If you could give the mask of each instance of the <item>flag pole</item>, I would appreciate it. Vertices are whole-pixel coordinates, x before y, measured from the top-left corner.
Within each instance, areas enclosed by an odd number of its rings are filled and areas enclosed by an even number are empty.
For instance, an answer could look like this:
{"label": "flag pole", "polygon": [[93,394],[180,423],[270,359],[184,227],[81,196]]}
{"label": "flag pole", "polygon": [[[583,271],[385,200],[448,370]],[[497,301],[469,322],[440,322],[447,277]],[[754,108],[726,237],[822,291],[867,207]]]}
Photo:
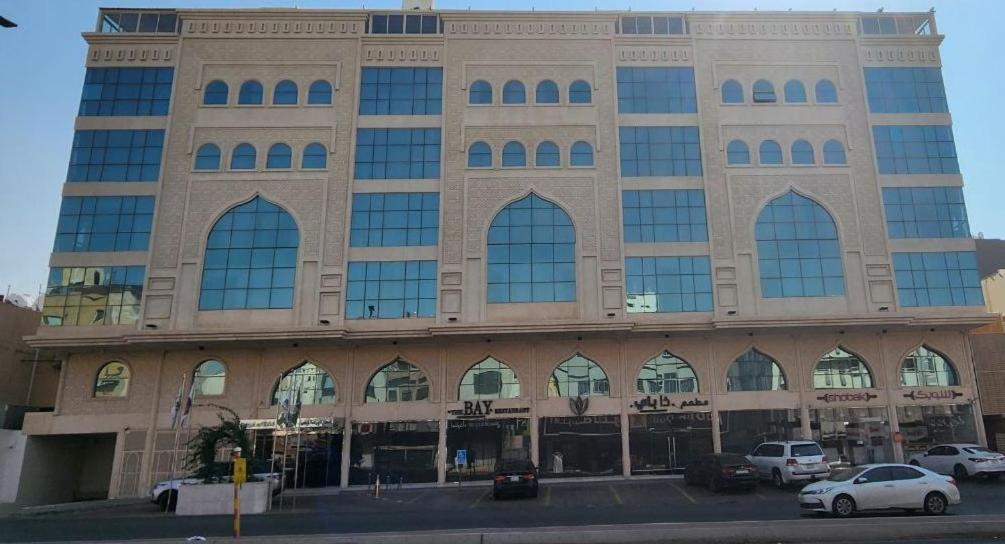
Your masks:
{"label": "flag pole", "polygon": [[[187,373],[183,373],[182,379],[172,408],[171,417],[171,427],[174,432],[174,438],[173,447],[170,457],[170,475],[169,480],[174,480],[176,475],[177,450],[178,449],[180,425],[178,423],[178,417],[180,413],[181,403],[181,397],[184,391],[185,384],[187,380]],[[169,485],[168,504],[170,508],[170,487]],[[169,511],[169,507],[166,511]]]}
{"label": "flag pole", "polygon": [[195,372],[189,386],[189,394],[186,403],[185,409],[182,416],[182,420],[187,423],[186,432],[185,456],[187,460],[190,449],[190,445],[192,438],[191,434],[193,415],[195,405],[194,401],[195,393]]}
{"label": "flag pole", "polygon": [[[301,392],[303,385],[304,376],[302,373],[296,391],[296,404],[294,410],[297,419],[296,420],[294,426],[297,436],[297,443],[295,453],[294,476],[294,491],[298,490],[299,464],[302,432],[300,426],[300,411],[302,407],[302,396]],[[297,496],[294,492],[293,501],[293,511],[296,511],[296,500]]]}
{"label": "flag pole", "polygon": [[[276,444],[277,432],[279,425],[279,419],[281,403],[278,397],[282,385],[283,373],[280,371],[278,381],[276,387],[276,415],[272,432],[272,449],[270,459],[270,479],[274,473],[275,475],[275,466]],[[280,493],[283,489],[284,483],[281,476],[278,483],[280,487]]]}

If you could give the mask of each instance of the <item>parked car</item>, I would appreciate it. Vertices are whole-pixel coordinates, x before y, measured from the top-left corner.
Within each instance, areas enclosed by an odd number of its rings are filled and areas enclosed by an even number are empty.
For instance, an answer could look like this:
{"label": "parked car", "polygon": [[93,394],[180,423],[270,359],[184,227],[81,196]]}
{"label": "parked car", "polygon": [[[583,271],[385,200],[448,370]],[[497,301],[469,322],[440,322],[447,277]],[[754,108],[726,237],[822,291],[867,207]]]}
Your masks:
{"label": "parked car", "polygon": [[[151,503],[157,503],[162,511],[173,511],[176,505],[179,485],[189,485],[203,483],[202,479],[191,477],[187,477],[157,482],[151,489],[150,494]],[[272,481],[272,495],[276,496],[282,491],[280,473],[258,473],[251,476],[257,480],[266,480],[268,479]]]}
{"label": "parked car", "polygon": [[946,444],[932,447],[928,451],[912,455],[909,460],[909,464],[922,467],[941,474],[952,474],[958,481],[971,476],[985,476],[995,480],[1005,473],[1005,455],[975,444]]}
{"label": "parked car", "polygon": [[748,489],[756,488],[758,481],[758,469],[750,460],[740,454],[722,453],[710,453],[701,456],[690,463],[686,468],[684,474],[685,483],[689,485],[706,485],[710,491],[716,492],[722,489],[738,487]]}
{"label": "parked car", "polygon": [[530,460],[522,461],[507,461],[497,465],[493,479],[493,499],[499,499],[507,495],[521,494],[531,497],[538,497],[538,476],[537,469]]}
{"label": "parked car", "polygon": [[829,461],[818,443],[810,441],[780,441],[762,443],[751,452],[748,457],[752,463],[756,465],[761,479],[770,479],[775,486],[780,488],[794,481],[813,481],[827,478],[830,474]]}
{"label": "parked car", "polygon": [[899,464],[873,464],[856,467],[836,473],[827,480],[806,485],[799,493],[799,501],[801,509],[830,514],[841,517],[848,517],[860,511],[890,509],[903,509],[909,511],[922,509],[928,514],[936,515],[945,514],[949,506],[961,504],[960,493],[954,478],[938,474],[922,467]]}

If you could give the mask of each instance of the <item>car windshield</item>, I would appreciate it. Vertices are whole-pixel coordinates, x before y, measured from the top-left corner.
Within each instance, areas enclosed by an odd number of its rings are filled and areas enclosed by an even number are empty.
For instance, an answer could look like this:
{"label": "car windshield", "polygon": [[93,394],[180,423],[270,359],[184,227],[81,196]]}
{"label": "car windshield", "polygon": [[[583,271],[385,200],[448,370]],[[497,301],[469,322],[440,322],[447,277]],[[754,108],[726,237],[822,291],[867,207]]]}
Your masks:
{"label": "car windshield", "polygon": [[827,479],[828,481],[841,482],[847,481],[852,479],[863,473],[867,467],[857,467],[837,472],[833,474]]}
{"label": "car windshield", "polygon": [[732,465],[743,465],[750,464],[750,461],[745,457],[740,455],[732,454],[723,454],[719,456],[719,461],[721,465],[729,466]]}
{"label": "car windshield", "polygon": [[791,446],[791,456],[794,457],[819,456],[824,454],[817,444],[800,444]]}
{"label": "car windshield", "polygon": [[995,453],[987,448],[981,447],[968,447],[963,450],[969,453]]}

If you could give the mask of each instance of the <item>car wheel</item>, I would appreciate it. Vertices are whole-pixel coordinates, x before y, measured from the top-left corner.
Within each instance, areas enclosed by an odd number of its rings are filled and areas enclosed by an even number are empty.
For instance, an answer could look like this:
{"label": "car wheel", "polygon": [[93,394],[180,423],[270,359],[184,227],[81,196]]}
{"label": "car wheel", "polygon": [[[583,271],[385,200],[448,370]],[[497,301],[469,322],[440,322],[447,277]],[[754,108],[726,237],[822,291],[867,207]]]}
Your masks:
{"label": "car wheel", "polygon": [[920,464],[917,460],[911,460],[909,463],[909,465],[917,467],[921,465]]}
{"label": "car wheel", "polygon": [[536,498],[538,495],[538,487],[536,486],[529,491],[528,496],[531,498]]}
{"label": "car wheel", "polygon": [[832,513],[838,517],[846,518],[851,516],[855,513],[856,507],[854,500],[849,495],[843,494],[835,498],[832,504]]}
{"label": "car wheel", "polygon": [[177,505],[177,492],[173,490],[162,492],[158,498],[158,505],[161,511],[174,511]]}
{"label": "car wheel", "polygon": [[781,489],[784,487],[785,483],[781,473],[777,468],[772,471],[772,483],[776,488]]}
{"label": "car wheel", "polygon": [[936,492],[932,492],[925,497],[924,508],[926,514],[933,515],[940,515],[945,514],[948,508],[948,502],[946,498],[942,493]]}
{"label": "car wheel", "polygon": [[707,486],[708,490],[713,493],[717,493],[720,489],[720,485],[715,477],[710,477],[708,481]]}
{"label": "car wheel", "polygon": [[966,468],[961,464],[957,464],[954,466],[953,473],[954,477],[958,480],[961,480],[967,478],[969,474]]}

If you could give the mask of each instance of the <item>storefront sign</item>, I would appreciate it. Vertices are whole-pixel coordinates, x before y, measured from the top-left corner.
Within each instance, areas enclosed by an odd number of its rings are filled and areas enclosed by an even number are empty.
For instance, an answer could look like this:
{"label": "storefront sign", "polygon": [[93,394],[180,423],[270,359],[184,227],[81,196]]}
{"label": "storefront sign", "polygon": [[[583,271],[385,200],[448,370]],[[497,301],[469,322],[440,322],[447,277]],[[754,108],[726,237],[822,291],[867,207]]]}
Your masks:
{"label": "storefront sign", "polygon": [[641,413],[657,413],[666,412],[671,408],[676,408],[683,409],[691,407],[702,407],[707,406],[711,403],[707,400],[696,398],[689,400],[673,401],[668,395],[661,395],[654,397],[650,395],[634,401],[630,405]]}
{"label": "storefront sign", "polygon": [[463,401],[463,408],[459,409],[449,410],[448,414],[459,419],[479,419],[484,418],[490,415],[499,415],[530,414],[530,407],[492,408],[493,401],[484,400],[482,401]]}
{"label": "storefront sign", "polygon": [[847,393],[829,393],[816,397],[817,399],[826,403],[837,402],[867,402],[878,397],[877,395],[867,392],[851,392]]}
{"label": "storefront sign", "polygon": [[954,390],[950,390],[935,391],[913,391],[903,394],[904,398],[908,398],[912,400],[952,400],[963,396],[963,393]]}
{"label": "storefront sign", "polygon": [[[300,418],[297,422],[297,428],[304,429],[327,428],[336,427],[336,423],[341,427],[341,422],[338,418],[327,416],[329,417],[318,417]],[[275,419],[249,419],[240,421],[248,430],[272,430],[277,427]]]}
{"label": "storefront sign", "polygon": [[569,399],[570,408],[573,414],[577,416],[581,416],[585,414],[588,409],[589,405],[589,397],[584,397],[578,396]]}

